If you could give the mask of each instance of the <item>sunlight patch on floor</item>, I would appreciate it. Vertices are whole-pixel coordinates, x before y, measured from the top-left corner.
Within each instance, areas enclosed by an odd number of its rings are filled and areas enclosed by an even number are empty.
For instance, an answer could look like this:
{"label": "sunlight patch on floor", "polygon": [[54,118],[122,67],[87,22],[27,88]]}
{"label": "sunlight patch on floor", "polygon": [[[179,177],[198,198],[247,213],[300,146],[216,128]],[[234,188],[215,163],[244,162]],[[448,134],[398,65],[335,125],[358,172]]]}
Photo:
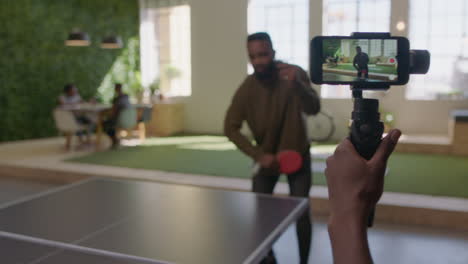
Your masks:
{"label": "sunlight patch on floor", "polygon": [[186,149],[205,150],[221,151],[230,150],[234,150],[238,148],[232,143],[230,142],[221,142],[219,143],[203,143],[187,144],[179,145],[178,148],[182,149]]}
{"label": "sunlight patch on floor", "polygon": [[140,145],[146,146],[169,145],[191,144],[198,143],[219,143],[228,142],[228,139],[226,137],[218,136],[181,136],[179,137],[172,137],[148,138]]}

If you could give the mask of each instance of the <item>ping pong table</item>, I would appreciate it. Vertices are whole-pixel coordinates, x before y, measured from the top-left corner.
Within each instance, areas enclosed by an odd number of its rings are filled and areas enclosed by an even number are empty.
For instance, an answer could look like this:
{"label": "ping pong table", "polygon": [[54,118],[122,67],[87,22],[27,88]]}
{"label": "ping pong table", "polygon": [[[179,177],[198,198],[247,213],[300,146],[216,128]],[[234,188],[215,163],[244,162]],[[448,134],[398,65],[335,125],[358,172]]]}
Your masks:
{"label": "ping pong table", "polygon": [[88,263],[92,264],[121,263],[128,264],[155,263],[258,263],[268,252],[277,238],[302,214],[309,208],[307,199],[284,197],[276,197],[268,195],[150,182],[93,178],[12,202],[0,205],[0,255],[1,263],[49,264],[70,263]]}

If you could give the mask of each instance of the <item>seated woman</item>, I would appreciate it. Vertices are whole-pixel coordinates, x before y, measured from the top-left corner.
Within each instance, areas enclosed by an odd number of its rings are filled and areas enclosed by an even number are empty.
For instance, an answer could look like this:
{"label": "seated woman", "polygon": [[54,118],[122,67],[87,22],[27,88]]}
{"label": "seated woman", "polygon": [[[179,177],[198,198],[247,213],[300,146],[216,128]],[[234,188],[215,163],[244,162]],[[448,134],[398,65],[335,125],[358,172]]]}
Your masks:
{"label": "seated woman", "polygon": [[[76,105],[84,102],[79,94],[77,89],[74,84],[66,84],[64,87],[64,93],[58,97],[59,107],[64,107]],[[90,119],[82,113],[74,113],[75,118],[78,123],[85,126],[89,127],[93,124]],[[90,137],[88,130],[84,131],[77,132],[77,134],[80,144],[84,143],[88,144],[91,142]],[[83,140],[83,136],[86,136],[86,141]]]}
{"label": "seated woman", "polygon": [[66,84],[64,87],[64,92],[63,94],[59,96],[58,101],[59,101],[59,105],[62,106],[74,105],[82,103],[83,101],[77,90],[76,86],[73,84]]}

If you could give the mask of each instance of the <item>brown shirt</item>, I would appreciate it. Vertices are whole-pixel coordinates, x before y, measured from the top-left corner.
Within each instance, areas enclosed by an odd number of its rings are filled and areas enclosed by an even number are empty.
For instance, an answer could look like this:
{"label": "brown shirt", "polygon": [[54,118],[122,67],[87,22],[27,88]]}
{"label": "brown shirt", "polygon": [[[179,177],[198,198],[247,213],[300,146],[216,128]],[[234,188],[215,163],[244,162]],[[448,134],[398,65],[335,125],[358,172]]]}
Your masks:
{"label": "brown shirt", "polygon": [[[307,136],[303,113],[308,114],[315,114],[319,112],[320,108],[320,103],[318,95],[311,86],[307,74],[301,68],[299,72],[300,81],[290,81],[277,79],[269,82],[261,81],[253,75],[249,75],[237,90],[225,117],[224,128],[225,135],[243,152],[257,161],[259,156],[265,153],[270,153],[274,154],[282,150],[294,150],[300,153],[306,153],[310,146]],[[254,146],[249,139],[239,132],[244,121],[246,121],[248,126],[252,132],[256,143]]]}

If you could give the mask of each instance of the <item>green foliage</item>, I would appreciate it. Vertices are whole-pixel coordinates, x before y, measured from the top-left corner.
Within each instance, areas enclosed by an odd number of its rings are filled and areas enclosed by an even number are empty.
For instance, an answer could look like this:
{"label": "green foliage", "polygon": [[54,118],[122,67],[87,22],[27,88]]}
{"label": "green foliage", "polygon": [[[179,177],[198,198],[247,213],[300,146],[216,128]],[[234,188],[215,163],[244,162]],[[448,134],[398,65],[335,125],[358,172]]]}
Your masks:
{"label": "green foliage", "polygon": [[[97,89],[103,90],[103,80],[112,73],[112,67],[120,56],[130,49],[129,44],[138,45],[138,1],[104,0],[4,0],[0,9],[0,49],[2,53],[0,60],[0,141],[5,141],[52,136],[57,134],[52,116],[52,112],[57,103],[57,98],[62,92],[65,83],[75,83],[82,97],[86,99],[96,96]],[[92,45],[88,47],[68,47],[63,44],[71,30],[78,27],[90,35]],[[110,33],[121,35],[126,49],[114,50],[100,49],[100,39]],[[135,60],[128,63],[133,68],[132,72],[139,72],[139,61]],[[108,85],[107,89],[113,89]]]}
{"label": "green foliage", "polygon": [[177,68],[178,67],[172,65],[168,65],[165,70],[165,73],[168,79],[170,80],[180,78],[182,74],[181,70]]}
{"label": "green foliage", "polygon": [[160,80],[159,78],[155,80],[154,80],[149,87],[151,95],[153,95],[158,91],[160,90]]}
{"label": "green foliage", "polygon": [[109,72],[105,77],[98,89],[98,96],[101,101],[106,102],[110,102],[114,94],[113,88],[115,83],[122,83],[124,91],[133,97],[137,97],[139,93],[143,92],[143,88],[141,84],[141,74],[139,70],[140,61],[139,50],[139,41],[137,37],[133,37],[128,40],[127,45],[113,63]]}
{"label": "green foliage", "polygon": [[326,57],[330,56],[333,57],[338,53],[341,48],[341,40],[337,39],[329,39],[324,43],[323,56]]}

